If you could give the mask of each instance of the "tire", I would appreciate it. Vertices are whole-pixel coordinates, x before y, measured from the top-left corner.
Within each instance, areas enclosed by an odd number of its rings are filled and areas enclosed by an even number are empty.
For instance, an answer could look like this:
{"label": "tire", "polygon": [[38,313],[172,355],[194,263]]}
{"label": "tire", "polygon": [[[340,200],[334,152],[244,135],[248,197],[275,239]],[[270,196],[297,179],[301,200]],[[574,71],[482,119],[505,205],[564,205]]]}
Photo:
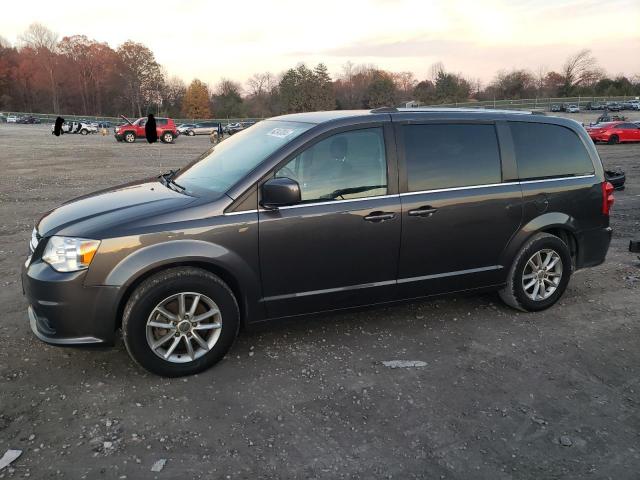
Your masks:
{"label": "tire", "polygon": [[124,133],[124,141],[127,143],[134,143],[135,141],[135,133],[130,131]]}
{"label": "tire", "polygon": [[626,175],[623,171],[619,171],[605,170],[605,179],[612,184],[615,190],[625,190]]}
{"label": "tire", "polygon": [[161,137],[161,141],[164,143],[172,143],[174,138],[173,133],[169,132],[164,132]]}
{"label": "tire", "polygon": [[187,135],[190,136],[195,136],[195,132],[190,130],[190,131],[187,132]]}
{"label": "tire", "polygon": [[619,142],[619,137],[616,135],[612,135],[608,140],[608,142],[607,143],[611,145],[618,144]]}
{"label": "tire", "polygon": [[83,135],[87,135],[88,134],[88,130],[84,129],[83,129],[79,132]]}
{"label": "tire", "polygon": [[[154,374],[169,377],[176,377],[196,374],[209,368],[222,359],[231,347],[238,333],[240,324],[240,315],[236,298],[228,286],[217,276],[203,269],[191,267],[180,267],[167,269],[152,276],[139,285],[129,299],[124,310],[122,325],[124,343],[131,357],[143,368]],[[217,308],[218,313],[201,322],[195,328],[186,316],[181,319],[175,315],[178,311],[178,300],[173,300],[173,309],[170,303],[162,303],[182,294],[185,295],[184,308],[188,314],[194,300],[193,296],[199,295],[198,307],[191,322],[200,315],[199,311],[210,312]],[[168,329],[156,329],[155,325],[173,323],[156,309],[160,305],[165,306],[169,314],[174,315],[176,325]],[[154,352],[150,343],[164,338],[169,338]],[[197,335],[210,350],[203,349],[193,335]],[[166,355],[171,347],[176,348],[170,352],[167,360],[160,355]],[[192,347],[191,353],[186,347],[189,342]],[[155,322],[153,327],[146,324],[150,321]],[[212,325],[222,325],[213,329]]]}
{"label": "tire", "polygon": [[[518,253],[509,271],[506,286],[498,292],[502,300],[508,305],[518,310],[531,312],[544,310],[552,306],[564,294],[574,267],[569,248],[562,239],[547,233],[537,233],[530,238]],[[553,291],[546,297],[533,299],[530,295],[535,294],[542,297],[541,289],[536,290],[535,283],[526,291],[522,280],[526,270],[528,275],[532,275],[530,260],[534,261],[535,253],[541,253],[541,261],[546,260],[548,252],[553,252],[560,258],[548,275],[552,275],[547,280],[544,274],[545,296],[548,289]],[[535,276],[526,280],[527,284],[531,284],[530,280],[536,280]],[[558,283],[554,284],[556,278]]]}

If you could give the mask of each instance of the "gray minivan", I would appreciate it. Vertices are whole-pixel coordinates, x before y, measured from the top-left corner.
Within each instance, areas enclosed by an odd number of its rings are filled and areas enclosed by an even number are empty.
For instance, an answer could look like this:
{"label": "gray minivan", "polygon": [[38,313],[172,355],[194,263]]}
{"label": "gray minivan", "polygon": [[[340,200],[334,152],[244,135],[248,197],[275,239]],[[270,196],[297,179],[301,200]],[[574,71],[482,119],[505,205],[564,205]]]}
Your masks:
{"label": "gray minivan", "polygon": [[217,131],[219,127],[219,122],[201,122],[196,124],[191,128],[187,130],[186,135],[209,135],[215,131]]}
{"label": "gray minivan", "polygon": [[507,304],[523,311],[538,311],[552,306],[564,292],[573,270],[603,263],[610,241],[609,210],[613,202],[612,187],[606,180],[598,154],[584,129],[576,121],[527,113],[450,109],[380,109],[369,111],[333,111],[287,115],[263,121],[213,147],[181,170],[77,198],[44,215],[34,229],[22,276],[31,327],[36,336],[49,344],[112,344],[120,327],[127,350],[142,367],[164,376],[190,375],[210,367],[226,354],[242,326],[270,319],[461,292],[496,290]]}

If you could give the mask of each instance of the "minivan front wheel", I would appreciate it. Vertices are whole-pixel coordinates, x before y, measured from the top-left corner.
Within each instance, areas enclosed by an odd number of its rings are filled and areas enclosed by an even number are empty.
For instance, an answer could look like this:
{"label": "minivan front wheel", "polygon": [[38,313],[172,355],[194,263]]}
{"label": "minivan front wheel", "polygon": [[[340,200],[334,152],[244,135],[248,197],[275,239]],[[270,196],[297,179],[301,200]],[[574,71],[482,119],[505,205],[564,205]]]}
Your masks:
{"label": "minivan front wheel", "polygon": [[522,248],[516,257],[508,275],[507,284],[499,293],[503,301],[511,307],[524,311],[539,311],[550,307],[561,297],[565,290],[569,281],[573,267],[571,255],[568,247],[559,237],[546,233],[537,233]]}
{"label": "minivan front wheel", "polygon": [[151,372],[163,376],[174,377],[194,374],[207,369],[224,357],[238,333],[240,320],[237,302],[231,290],[220,278],[205,270],[191,267],[181,267],[166,270],[147,279],[134,291],[125,307],[122,326],[124,342],[131,357],[141,366]]}

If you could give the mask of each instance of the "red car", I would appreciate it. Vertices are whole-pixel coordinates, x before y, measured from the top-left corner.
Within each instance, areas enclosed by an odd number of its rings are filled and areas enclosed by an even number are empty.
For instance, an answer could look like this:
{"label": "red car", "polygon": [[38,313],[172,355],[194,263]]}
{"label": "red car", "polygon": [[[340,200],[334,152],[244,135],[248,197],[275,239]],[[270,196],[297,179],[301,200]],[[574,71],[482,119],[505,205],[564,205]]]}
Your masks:
{"label": "red car", "polygon": [[587,131],[591,138],[595,143],[600,142],[606,142],[610,144],[615,144],[623,142],[640,142],[640,126],[630,122],[621,122],[610,122],[600,123],[586,128]]}
{"label": "red car", "polygon": [[[146,138],[145,129],[147,117],[140,118],[133,122],[123,116],[121,117],[126,120],[126,124],[118,126],[114,128],[114,134],[117,141],[122,142],[133,143],[138,138]],[[169,118],[155,117],[158,138],[164,143],[172,143],[179,134],[175,124],[173,120]]]}

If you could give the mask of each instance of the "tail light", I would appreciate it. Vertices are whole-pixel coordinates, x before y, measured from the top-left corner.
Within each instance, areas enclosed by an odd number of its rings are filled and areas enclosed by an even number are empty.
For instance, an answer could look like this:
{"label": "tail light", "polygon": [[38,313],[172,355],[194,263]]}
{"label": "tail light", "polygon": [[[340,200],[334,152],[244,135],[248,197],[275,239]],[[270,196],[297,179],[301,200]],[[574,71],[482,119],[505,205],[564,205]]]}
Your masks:
{"label": "tail light", "polygon": [[613,193],[614,189],[613,185],[609,182],[606,181],[601,184],[602,186],[602,211],[603,215],[609,215],[611,208],[615,201]]}

